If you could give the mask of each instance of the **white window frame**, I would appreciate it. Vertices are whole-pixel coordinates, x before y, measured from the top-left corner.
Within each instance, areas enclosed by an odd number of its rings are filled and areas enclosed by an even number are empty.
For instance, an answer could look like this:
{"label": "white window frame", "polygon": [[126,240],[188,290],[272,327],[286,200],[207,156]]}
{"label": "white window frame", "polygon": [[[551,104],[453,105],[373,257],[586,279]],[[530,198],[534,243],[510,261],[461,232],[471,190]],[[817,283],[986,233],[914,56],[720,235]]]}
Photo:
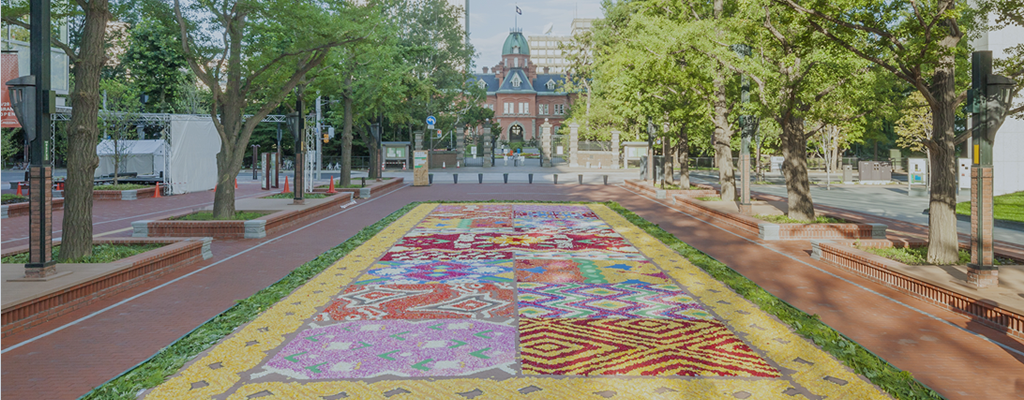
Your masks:
{"label": "white window frame", "polygon": [[522,80],[517,73],[511,78],[511,86],[515,88],[519,88],[522,84]]}

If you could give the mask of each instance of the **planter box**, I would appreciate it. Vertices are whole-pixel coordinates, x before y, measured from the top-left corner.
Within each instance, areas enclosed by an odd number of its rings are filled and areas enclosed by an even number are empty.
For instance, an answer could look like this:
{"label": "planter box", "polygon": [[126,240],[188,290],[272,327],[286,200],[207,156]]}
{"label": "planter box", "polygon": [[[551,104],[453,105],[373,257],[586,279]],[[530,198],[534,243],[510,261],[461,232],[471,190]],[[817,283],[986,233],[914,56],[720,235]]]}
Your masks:
{"label": "planter box", "polygon": [[[10,218],[29,215],[29,205],[28,201],[23,203],[19,203],[4,205],[0,206],[0,219]],[[54,198],[51,202],[52,211],[63,210],[64,199],[62,198]]]}
{"label": "planter box", "polygon": [[676,207],[688,213],[717,219],[753,233],[757,233],[761,240],[800,240],[823,239],[885,239],[887,226],[883,224],[855,223],[833,224],[779,224],[767,222],[753,217],[737,213],[730,213],[717,210],[704,206],[702,201],[687,197],[676,195],[675,200]]}
{"label": "planter box", "polygon": [[93,201],[118,200],[124,200],[124,201],[141,199],[153,197],[157,187],[153,186],[148,188],[129,190],[93,190]]}
{"label": "planter box", "polygon": [[[393,190],[404,183],[404,178],[397,177],[391,179],[385,180],[379,183],[375,181],[367,182],[367,186],[359,188],[341,188],[335,189],[339,193],[353,193],[353,198],[368,199],[375,195],[379,195]],[[312,191],[315,193],[325,193],[328,188],[316,188]]]}
{"label": "planter box", "polygon": [[[17,297],[2,305],[2,336],[5,337],[157,278],[175,270],[213,257],[210,248],[211,238],[171,238],[149,239],[119,238],[95,238],[93,244],[109,243],[128,244],[153,243],[168,243],[165,246],[110,263],[98,264],[58,264],[58,271],[72,271],[72,273],[47,282],[3,282],[4,290],[13,290]],[[28,245],[3,250],[3,256],[26,252]],[[12,268],[12,264],[4,264],[4,269]],[[19,268],[23,268],[21,264],[14,264]]]}
{"label": "planter box", "polygon": [[[976,321],[1019,338],[1024,338],[1024,311],[1006,306],[986,296],[980,296],[966,287],[958,288],[949,282],[942,282],[926,278],[911,276],[901,272],[911,266],[852,247],[852,241],[820,241],[814,240],[812,244],[812,258],[825,261],[901,291],[922,299],[954,312],[970,316]],[[893,243],[885,242],[876,247],[891,247]],[[913,244],[924,245],[923,241]],[[868,245],[876,248],[874,243]]]}
{"label": "planter box", "polygon": [[[303,222],[336,212],[337,208],[344,204],[348,204],[352,199],[351,193],[340,193],[326,199],[321,203],[304,207],[298,210],[287,210],[277,211],[254,220],[210,221],[158,220],[146,220],[132,222],[133,237],[212,237],[218,239],[252,239],[261,238],[278,231]],[[170,217],[188,215],[195,211],[191,211]]]}
{"label": "planter box", "polygon": [[691,198],[713,196],[720,196],[719,192],[710,185],[696,184],[690,186],[702,188],[699,190],[669,190],[659,189],[646,181],[639,180],[628,179],[624,181],[626,188],[638,192],[649,197],[653,197],[657,199],[664,199],[674,201],[675,196],[683,196]]}

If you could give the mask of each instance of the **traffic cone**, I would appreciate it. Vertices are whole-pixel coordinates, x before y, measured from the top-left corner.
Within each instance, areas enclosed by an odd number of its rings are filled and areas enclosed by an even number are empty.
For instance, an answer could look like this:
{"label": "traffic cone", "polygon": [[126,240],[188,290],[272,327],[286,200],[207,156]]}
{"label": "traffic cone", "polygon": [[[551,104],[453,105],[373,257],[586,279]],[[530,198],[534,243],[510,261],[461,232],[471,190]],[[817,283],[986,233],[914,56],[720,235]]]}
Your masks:
{"label": "traffic cone", "polygon": [[402,170],[405,171],[407,169],[407,165],[406,162],[403,162],[403,166]]}
{"label": "traffic cone", "polygon": [[17,186],[17,190],[16,195],[21,196],[23,196],[22,185],[24,184],[19,182]]}
{"label": "traffic cone", "polygon": [[460,168],[460,163],[458,160],[456,166],[457,169]]}
{"label": "traffic cone", "polygon": [[160,183],[156,181],[156,185],[153,198],[158,198],[162,197],[161,194],[161,190]]}
{"label": "traffic cone", "polygon": [[331,176],[329,186],[326,193],[332,194],[337,193],[335,189],[334,179],[333,176]]}
{"label": "traffic cone", "polygon": [[288,176],[286,176],[286,177],[283,190],[282,193],[290,193],[291,191],[289,187],[289,183]]}
{"label": "traffic cone", "polygon": [[235,178],[234,183],[234,188],[236,189],[238,188],[237,179],[238,178]]}
{"label": "traffic cone", "polygon": [[446,164],[444,161],[442,164],[442,169],[446,169]]}

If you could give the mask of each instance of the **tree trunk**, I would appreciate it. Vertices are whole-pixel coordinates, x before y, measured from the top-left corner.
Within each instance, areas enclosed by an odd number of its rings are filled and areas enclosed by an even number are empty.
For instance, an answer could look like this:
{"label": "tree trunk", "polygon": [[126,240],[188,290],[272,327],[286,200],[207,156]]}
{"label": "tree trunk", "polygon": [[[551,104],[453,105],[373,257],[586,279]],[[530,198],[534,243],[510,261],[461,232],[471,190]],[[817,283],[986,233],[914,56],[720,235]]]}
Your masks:
{"label": "tree trunk", "polygon": [[680,128],[680,138],[679,143],[676,149],[677,151],[677,161],[680,171],[680,178],[678,185],[685,190],[690,186],[688,162],[689,153],[688,136],[687,128],[685,124],[682,124]]}
{"label": "tree trunk", "polygon": [[[234,185],[234,179],[240,170],[241,162],[236,163],[232,163],[227,144],[222,143],[221,152],[216,155],[218,179],[215,189],[214,198],[213,219],[228,219],[234,216],[236,210],[235,207],[234,197],[235,192]],[[295,190],[301,190],[301,188],[295,188]]]}
{"label": "tree trunk", "polygon": [[350,74],[346,79],[345,83],[344,98],[344,117],[342,139],[342,161],[340,183],[340,187],[348,187],[351,183],[352,159],[352,147],[353,143],[352,124],[352,99],[351,86],[352,78]]}
{"label": "tree trunk", "polygon": [[377,160],[378,156],[374,139],[372,135],[369,131],[369,126],[367,126],[365,131],[361,133],[363,140],[367,147],[369,158],[368,175],[368,179],[374,179],[378,178],[378,168],[376,166],[379,161]]}
{"label": "tree trunk", "polygon": [[793,219],[803,221],[812,221],[816,218],[810,192],[806,153],[806,140],[802,127],[802,122],[797,119],[787,112],[779,121],[782,127],[781,144],[784,160],[782,167],[786,182],[788,201],[788,216]]}
{"label": "tree trunk", "polygon": [[[67,129],[67,178],[65,182],[65,199],[62,226],[62,242],[59,260],[82,258],[92,254],[93,225],[92,220],[93,192],[93,175],[99,162],[96,150],[98,136],[99,86],[101,69],[104,61],[104,36],[109,16],[108,0],[93,0],[84,4],[85,22],[82,33],[78,60],[74,64],[75,85],[70,97],[73,110]],[[49,132],[38,132],[41,136]]]}
{"label": "tree trunk", "polygon": [[933,125],[933,134],[928,146],[929,151],[931,184],[929,214],[929,246],[927,262],[931,264],[955,264],[958,260],[958,239],[956,227],[955,208],[957,189],[957,165],[955,161],[954,123],[956,100],[953,56],[946,56],[944,62],[933,75],[932,89],[936,100],[931,105]]}
{"label": "tree trunk", "polygon": [[728,120],[729,108],[728,110],[725,83],[721,77],[715,77],[714,86],[715,95],[713,107],[714,114],[712,118],[715,126],[713,140],[715,152],[715,160],[719,170],[719,182],[721,189],[722,200],[731,201],[736,200],[735,174],[732,163],[731,142],[733,131]]}

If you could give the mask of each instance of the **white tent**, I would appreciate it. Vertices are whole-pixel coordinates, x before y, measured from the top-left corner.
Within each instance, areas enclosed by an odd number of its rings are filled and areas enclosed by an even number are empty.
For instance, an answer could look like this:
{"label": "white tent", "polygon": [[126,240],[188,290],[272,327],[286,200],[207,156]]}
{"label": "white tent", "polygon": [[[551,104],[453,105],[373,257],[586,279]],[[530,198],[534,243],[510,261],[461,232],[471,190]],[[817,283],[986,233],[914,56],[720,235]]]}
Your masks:
{"label": "white tent", "polygon": [[[118,174],[136,173],[141,176],[147,175],[157,176],[165,170],[165,159],[167,152],[167,144],[162,140],[123,140],[116,142],[122,153]],[[114,173],[115,149],[115,142],[111,140],[104,140],[97,145],[97,154],[99,158],[99,164],[93,175],[97,177],[108,176]]]}
{"label": "white tent", "polygon": [[208,117],[203,118],[193,118],[171,119],[170,124],[170,136],[171,140],[168,174],[168,181],[172,194],[179,194],[214,189],[217,179],[217,167],[216,156],[221,150],[221,141],[212,120]]}

